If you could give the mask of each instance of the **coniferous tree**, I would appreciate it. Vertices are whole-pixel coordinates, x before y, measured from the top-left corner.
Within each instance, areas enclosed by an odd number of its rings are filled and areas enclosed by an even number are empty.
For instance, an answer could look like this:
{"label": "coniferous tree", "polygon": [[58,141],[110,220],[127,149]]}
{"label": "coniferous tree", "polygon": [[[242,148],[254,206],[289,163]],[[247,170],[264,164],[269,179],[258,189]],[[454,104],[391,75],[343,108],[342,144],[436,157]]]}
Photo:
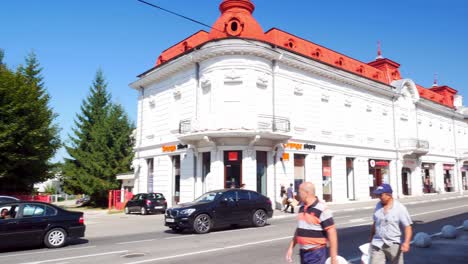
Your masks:
{"label": "coniferous tree", "polygon": [[54,122],[56,117],[49,105],[50,98],[44,86],[40,66],[35,54],[31,53],[27,56],[25,66],[20,66],[14,74],[2,63],[0,67],[0,98],[0,143],[0,150],[1,154],[0,161],[0,190],[10,192],[31,192],[35,183],[43,181],[51,177],[49,172],[50,166],[49,159],[53,157],[60,144],[58,134],[59,128]]}
{"label": "coniferous tree", "polygon": [[84,193],[92,196],[93,201],[97,204],[105,204],[108,190],[118,188],[119,184],[116,178],[116,174],[129,171],[132,157],[133,157],[132,150],[133,143],[131,137],[131,133],[133,128],[122,108],[111,103],[105,80],[101,71],[99,69],[90,89],[90,94],[83,103],[81,107],[81,112],[77,117],[73,131],[75,136],[70,137],[71,145],[67,147],[67,151],[71,157],[65,161],[63,176],[66,190],[76,193]]}

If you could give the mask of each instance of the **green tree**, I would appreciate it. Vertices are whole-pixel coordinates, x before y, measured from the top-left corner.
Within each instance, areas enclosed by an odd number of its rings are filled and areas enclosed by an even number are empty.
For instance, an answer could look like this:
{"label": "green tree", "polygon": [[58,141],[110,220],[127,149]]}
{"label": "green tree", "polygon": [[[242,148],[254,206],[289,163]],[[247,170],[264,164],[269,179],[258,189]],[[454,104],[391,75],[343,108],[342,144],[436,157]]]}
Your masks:
{"label": "green tree", "polygon": [[56,116],[49,105],[50,98],[44,86],[40,65],[35,54],[31,53],[26,57],[25,66],[19,66],[16,72],[12,72],[4,64],[0,63],[0,162],[0,190],[4,192],[32,192],[34,183],[45,181],[50,177],[49,171],[50,167],[49,161],[60,146],[60,142],[58,134],[59,130],[58,126],[54,123]]}
{"label": "green tree", "polygon": [[120,173],[129,171],[131,162],[133,155],[132,149],[133,145],[133,141],[131,137],[133,126],[126,115],[121,106],[111,103],[111,97],[107,90],[107,84],[101,71],[97,70],[96,76],[90,89],[90,94],[83,103],[81,107],[81,113],[76,116],[75,127],[73,130],[74,136],[70,136],[71,145],[66,148],[71,158],[66,160],[63,168],[64,186],[67,192],[78,193],[84,193],[91,196],[92,200],[98,205],[102,205],[106,203],[108,189],[114,189],[119,187],[119,183],[116,179],[116,175]]}

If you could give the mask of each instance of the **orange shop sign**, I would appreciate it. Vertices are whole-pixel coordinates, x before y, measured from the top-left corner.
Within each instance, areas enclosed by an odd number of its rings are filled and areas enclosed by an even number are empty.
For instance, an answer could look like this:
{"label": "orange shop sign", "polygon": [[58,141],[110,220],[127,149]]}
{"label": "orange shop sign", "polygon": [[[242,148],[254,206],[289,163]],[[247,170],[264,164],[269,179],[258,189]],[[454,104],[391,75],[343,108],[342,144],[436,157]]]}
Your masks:
{"label": "orange shop sign", "polygon": [[177,150],[185,149],[189,146],[188,145],[180,144],[176,145],[166,145],[162,146],[162,152],[173,152]]}
{"label": "orange shop sign", "polygon": [[316,148],[316,146],[311,144],[305,144],[290,142],[283,144],[284,148],[290,149],[301,150],[315,150]]}

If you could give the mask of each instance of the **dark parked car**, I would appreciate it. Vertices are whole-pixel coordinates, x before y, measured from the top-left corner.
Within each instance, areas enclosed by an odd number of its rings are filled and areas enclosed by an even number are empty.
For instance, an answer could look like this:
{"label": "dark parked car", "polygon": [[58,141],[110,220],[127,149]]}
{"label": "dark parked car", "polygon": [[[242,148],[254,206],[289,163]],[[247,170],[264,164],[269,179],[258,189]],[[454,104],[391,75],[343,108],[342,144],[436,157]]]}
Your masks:
{"label": "dark parked car", "polygon": [[6,196],[0,196],[0,203],[8,202],[19,201],[19,199],[15,198],[16,197]]}
{"label": "dark parked car", "polygon": [[158,212],[165,213],[167,206],[167,202],[163,194],[159,193],[141,193],[132,197],[132,199],[127,202],[124,209],[126,214],[137,212],[141,213],[143,215],[150,213]]}
{"label": "dark parked car", "polygon": [[271,200],[267,197],[254,191],[239,189],[225,189],[206,193],[191,203],[180,204],[166,211],[165,218],[165,225],[169,227],[174,231],[179,232],[185,229],[190,229],[199,234],[207,233],[214,227],[226,225],[249,224],[258,227],[262,227],[267,223],[267,219],[272,217],[273,213]]}
{"label": "dark parked car", "polygon": [[64,246],[69,239],[84,237],[85,233],[85,226],[82,212],[72,212],[47,203],[24,201],[18,201],[14,202],[0,203],[1,218],[0,219],[0,248],[26,245],[43,244],[50,248],[56,248]]}

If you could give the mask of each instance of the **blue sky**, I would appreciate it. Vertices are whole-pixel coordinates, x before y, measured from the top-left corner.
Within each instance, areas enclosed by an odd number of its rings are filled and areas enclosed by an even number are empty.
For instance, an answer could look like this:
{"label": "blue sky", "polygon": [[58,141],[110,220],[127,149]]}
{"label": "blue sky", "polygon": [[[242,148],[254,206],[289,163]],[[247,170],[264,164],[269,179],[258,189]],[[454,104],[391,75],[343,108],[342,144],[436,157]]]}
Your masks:
{"label": "blue sky", "polygon": [[[201,29],[209,29],[142,4],[134,0],[69,0],[65,1],[51,0],[30,0],[14,1],[10,0],[0,2],[0,48],[6,52],[5,62],[13,69],[24,61],[24,57],[31,51],[35,52],[44,70],[45,83],[51,96],[51,105],[59,116],[56,121],[62,129],[61,138],[66,144],[81,104],[87,95],[97,69],[102,68],[108,82],[108,88],[115,102],[122,104],[132,120],[136,120],[137,93],[127,86],[141,73],[152,67],[160,53],[172,45]],[[281,1],[276,0],[252,0],[256,6],[254,16],[265,31],[275,27],[365,62],[375,60],[377,41],[381,41],[383,56],[400,63],[402,76],[426,87],[432,86],[434,73],[438,73],[439,84],[449,85],[465,97],[465,105],[468,105],[468,1],[462,0],[435,1],[431,0],[358,1],[310,0]],[[152,3],[212,25],[219,16],[218,6],[221,0],[146,0]],[[62,148],[53,160],[60,161],[66,154]]]}

